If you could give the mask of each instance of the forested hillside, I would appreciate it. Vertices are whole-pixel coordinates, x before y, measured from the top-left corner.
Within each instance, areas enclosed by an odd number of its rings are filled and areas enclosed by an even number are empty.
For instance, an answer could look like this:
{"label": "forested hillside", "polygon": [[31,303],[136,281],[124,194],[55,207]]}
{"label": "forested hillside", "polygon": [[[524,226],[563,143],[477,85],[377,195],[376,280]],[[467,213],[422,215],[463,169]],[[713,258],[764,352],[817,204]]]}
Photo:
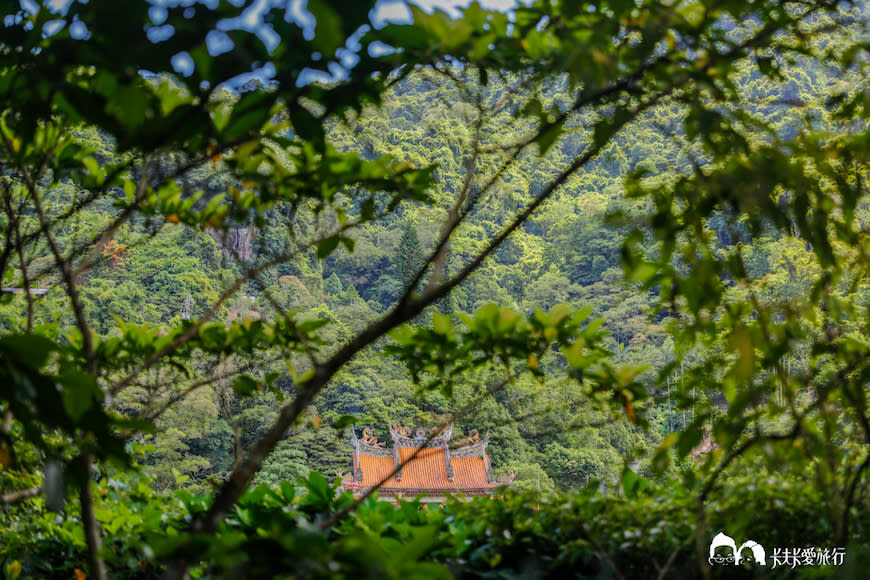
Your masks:
{"label": "forested hillside", "polygon": [[[564,303],[588,308],[610,334],[606,340],[617,361],[642,367],[641,382],[658,397],[648,407],[651,428],[646,433],[583,408],[583,397],[558,379],[542,383],[532,377],[509,387],[458,421],[458,428],[491,430],[497,469],[519,472],[519,482],[568,489],[585,485],[589,478],[614,479],[628,460],[644,457],[661,437],[692,420],[658,389],[656,377],[676,356],[668,312],[656,312],[657,293],[624,280],[620,258],[623,237],[649,205],[625,196],[625,175],[645,170],[663,180],[689,174],[708,157],[678,129],[686,107],[672,106],[639,120],[631,133],[617,137],[584,172],[573,175],[553,198],[458,289],[415,321],[423,324],[434,311],[454,317],[494,301],[528,314]],[[351,121],[331,126],[325,137],[339,151],[360,151],[372,160],[384,156],[418,166],[437,165],[434,204],[405,204],[387,218],[349,231],[353,252],[342,246],[321,261],[312,248],[243,286],[218,314],[220,320],[274,320],[289,310],[331,321],[323,338],[328,348],[351,338],[399,298],[436,242],[438,227],[462,183],[473,146],[473,112],[463,91],[479,91],[489,117],[481,144],[519,141],[528,127],[511,122],[512,76],[481,87],[468,78],[460,88],[449,78],[424,71],[402,80],[387,94],[382,107],[369,107]],[[159,231],[145,219],[130,223],[109,243],[79,280],[92,329],[109,338],[119,318],[126,324],[146,324],[156,330],[202,314],[217,298],[220,286],[240,274],[239,262],[257,264],[294,249],[294,239],[313,236],[335,218],[279,202],[256,224],[195,233],[170,219]],[[451,401],[438,394],[420,396],[403,364],[376,347],[355,360],[313,404],[318,426],[302,426],[283,443],[287,451],[267,465],[263,478],[288,481],[312,468],[333,478],[336,470],[349,468],[348,431],[334,428],[341,415],[354,415],[384,439],[389,421],[433,426],[464,405],[483,376],[465,380]],[[273,391],[252,397],[233,389],[233,374],[250,370],[257,374],[276,373],[273,383],[279,391],[292,392],[292,378],[284,363],[231,356],[219,362],[208,383],[162,414],[145,465],[161,487],[174,487],[173,468],[199,491],[210,476],[222,476],[271,422],[282,395]],[[548,157],[529,155],[497,178],[496,191],[451,241],[445,262],[448,272],[471,259],[583,143],[584,134],[576,130],[561,137]],[[777,81],[737,73],[733,83],[777,134],[788,136],[812,118],[823,129],[833,127],[825,106],[825,88],[845,81],[808,62],[784,63]],[[764,285],[764,300],[781,303],[807,294],[817,275],[811,251],[798,240],[771,229],[754,238],[745,225],[735,230],[721,218],[710,220],[709,230],[725,248],[741,244],[750,257],[751,275]],[[57,239],[61,247],[73,247],[115,211],[109,205],[81,210]],[[219,193],[231,180],[218,158],[190,177]],[[160,405],[147,392],[128,390],[116,404],[135,414]],[[112,156],[112,138],[93,132],[83,136],[98,150]],[[542,99],[570,100],[569,88],[564,83],[540,94]],[[49,201],[62,209],[74,202],[73,192],[61,190]],[[686,381],[678,368],[667,374],[677,397]],[[72,322],[51,319],[48,297],[37,312],[37,322]],[[647,228],[638,249],[647,254],[658,251]],[[717,391],[701,392],[695,404],[715,407]],[[185,385],[158,384],[170,398]],[[358,216],[360,203],[347,202],[348,219]],[[170,172],[173,159],[167,158],[155,170]],[[242,95],[228,91],[224,97],[234,101]],[[57,285],[49,276],[42,284]]]}
{"label": "forested hillside", "polygon": [[[344,12],[341,3],[309,1],[311,23],[291,19],[277,5],[261,16],[278,44],[227,23],[245,7],[139,3],[123,15],[107,0],[63,7],[5,5],[0,51],[0,152],[4,293],[0,301],[1,523],[7,531],[0,552],[6,577],[86,574],[90,577],[278,576],[481,577],[596,575],[623,577],[722,575],[703,553],[721,528],[776,545],[847,546],[849,576],[867,559],[868,331],[868,5],[863,2],[676,2],[536,3],[507,15],[472,4],[457,18],[413,8],[410,25],[370,23],[369,5]],[[358,503],[334,490],[351,463],[351,429],[369,428],[383,441],[392,421],[433,430],[452,422],[458,441],[472,429],[488,434],[495,473],[516,476],[508,496],[425,512],[413,504]],[[232,82],[268,62],[274,73]],[[329,81],[305,79],[303,70],[334,74]],[[286,554],[261,563],[258,553]]]}

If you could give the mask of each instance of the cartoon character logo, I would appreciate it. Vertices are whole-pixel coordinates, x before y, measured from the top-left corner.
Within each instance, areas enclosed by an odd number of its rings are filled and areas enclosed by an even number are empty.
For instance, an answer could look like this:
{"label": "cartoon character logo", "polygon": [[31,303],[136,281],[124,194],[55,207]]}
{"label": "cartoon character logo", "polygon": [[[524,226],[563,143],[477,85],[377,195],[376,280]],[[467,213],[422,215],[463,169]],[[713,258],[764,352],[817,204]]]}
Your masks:
{"label": "cartoon character logo", "polygon": [[[710,565],[717,564],[734,563],[736,565],[752,560],[757,564],[762,566],[766,565],[766,555],[763,546],[757,542],[751,539],[746,541],[738,548],[734,539],[722,532],[715,536],[710,544],[708,562]],[[730,549],[730,554],[716,554],[717,548],[726,548]],[[743,552],[747,549],[751,551],[751,556]]]}

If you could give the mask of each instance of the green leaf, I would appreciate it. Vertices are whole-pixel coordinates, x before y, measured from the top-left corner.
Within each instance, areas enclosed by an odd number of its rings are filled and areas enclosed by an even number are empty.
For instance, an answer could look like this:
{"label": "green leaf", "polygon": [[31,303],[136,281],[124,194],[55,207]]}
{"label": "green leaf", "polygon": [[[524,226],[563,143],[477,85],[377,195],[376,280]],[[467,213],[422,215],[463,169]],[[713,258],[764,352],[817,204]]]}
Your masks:
{"label": "green leaf", "polygon": [[129,131],[134,132],[144,124],[148,115],[151,111],[151,99],[149,94],[144,91],[142,87],[136,86],[128,86],[113,92],[105,110],[114,114]]}
{"label": "green leaf", "polygon": [[645,284],[650,284],[654,282],[656,277],[659,273],[659,269],[655,263],[644,261],[641,262],[631,270],[629,280],[641,282]]}
{"label": "green leaf", "polygon": [[722,381],[722,387],[723,395],[730,405],[734,404],[737,393],[737,383],[733,375],[724,377]]}
{"label": "green leaf", "polygon": [[234,107],[230,118],[222,133],[225,140],[230,141],[238,139],[244,135],[260,128],[266,122],[270,115],[270,108],[277,95],[261,90],[246,92]]}
{"label": "green leaf", "polygon": [[433,328],[435,332],[442,335],[446,335],[450,333],[452,325],[452,322],[449,316],[439,312],[435,312],[433,315]]}
{"label": "green leaf", "polygon": [[701,429],[698,425],[692,424],[687,427],[679,436],[676,447],[678,455],[682,458],[686,457],[702,440],[702,433]]}
{"label": "green leaf", "polygon": [[293,127],[299,137],[312,143],[318,151],[322,152],[325,148],[325,138],[324,129],[320,119],[311,114],[307,109],[301,106],[297,106],[292,110],[291,117]]}
{"label": "green leaf", "polygon": [[754,373],[755,359],[755,350],[752,335],[745,326],[739,326],[733,330],[729,341],[731,348],[737,353],[737,360],[733,368],[734,375],[739,384],[744,384],[750,381]]}
{"label": "green leaf", "polygon": [[552,124],[541,133],[537,140],[540,155],[543,156],[552,146],[561,134],[564,125],[560,122]]}
{"label": "green leaf", "polygon": [[18,362],[26,365],[33,369],[39,369],[44,365],[50,353],[57,350],[57,344],[46,338],[38,335],[30,334],[15,334],[0,339],[0,351],[4,351]]}
{"label": "green leaf", "polygon": [[94,380],[88,373],[77,369],[69,369],[58,376],[58,382],[62,387],[61,393],[65,412],[77,423],[87,410],[91,408],[96,401],[96,397],[102,393]]}
{"label": "green leaf", "polygon": [[593,148],[600,149],[627,123],[633,118],[630,112],[624,108],[617,108],[611,117],[602,119],[595,125],[593,135]]}
{"label": "green leaf", "polygon": [[586,351],[586,341],[580,337],[570,345],[566,347],[562,347],[561,351],[566,361],[572,368],[577,369],[584,367],[584,354]]}
{"label": "green leaf", "polygon": [[21,563],[17,560],[13,560],[5,565],[5,572],[7,580],[16,580],[20,575],[22,571],[22,567]]}
{"label": "green leaf", "polygon": [[319,318],[312,320],[308,320],[298,324],[297,328],[299,332],[301,332],[306,335],[320,328],[329,324],[330,320],[326,318]]}
{"label": "green leaf", "polygon": [[353,415],[344,414],[337,419],[335,423],[335,428],[339,430],[346,428],[348,426],[356,424],[359,422],[359,419]]}
{"label": "green leaf", "polygon": [[113,419],[113,424],[117,427],[123,429],[148,433],[153,433],[156,431],[156,427],[153,421],[145,419],[122,417]]}
{"label": "green leaf", "polygon": [[653,472],[657,477],[661,477],[666,472],[670,465],[670,454],[668,448],[658,448],[654,454],[651,464]]}
{"label": "green leaf", "polygon": [[347,250],[349,253],[353,253],[355,246],[355,240],[351,238],[342,236],[339,239],[342,244]]}
{"label": "green leaf", "polygon": [[176,486],[180,486],[187,482],[190,478],[190,476],[181,472],[177,469],[173,467],[171,471],[175,481]]}
{"label": "green leaf", "polygon": [[368,197],[363,203],[361,207],[360,213],[362,221],[368,221],[372,220],[374,216],[375,206],[375,201],[373,197]]}
{"label": "green leaf", "polygon": [[173,85],[168,79],[164,79],[155,90],[155,93],[159,99],[163,116],[167,116],[180,105],[189,103],[192,98],[189,94],[185,94],[180,88]]}
{"label": "green leaf", "polygon": [[627,467],[622,470],[621,481],[623,491],[626,497],[631,498],[635,497],[639,478],[630,468]]}
{"label": "green leaf", "polygon": [[331,56],[339,48],[344,45],[345,41],[341,18],[325,0],[308,0],[307,7],[316,20],[315,29],[315,34],[312,40],[312,46],[326,56]]}
{"label": "green leaf", "polygon": [[280,485],[281,494],[285,503],[289,506],[295,498],[297,493],[295,488],[290,481],[282,481]]}
{"label": "green leaf", "polygon": [[303,503],[309,505],[313,508],[319,511],[324,511],[328,510],[333,500],[333,489],[323,475],[315,471],[311,471],[307,479],[297,478],[297,481],[306,487],[309,493],[303,497]]}
{"label": "green leaf", "polygon": [[323,240],[318,245],[316,255],[318,259],[324,259],[330,255],[338,246],[340,238],[339,236],[334,236]]}
{"label": "green leaf", "polygon": [[259,382],[247,375],[241,375],[234,380],[232,386],[233,390],[240,396],[245,397],[251,395],[259,390]]}

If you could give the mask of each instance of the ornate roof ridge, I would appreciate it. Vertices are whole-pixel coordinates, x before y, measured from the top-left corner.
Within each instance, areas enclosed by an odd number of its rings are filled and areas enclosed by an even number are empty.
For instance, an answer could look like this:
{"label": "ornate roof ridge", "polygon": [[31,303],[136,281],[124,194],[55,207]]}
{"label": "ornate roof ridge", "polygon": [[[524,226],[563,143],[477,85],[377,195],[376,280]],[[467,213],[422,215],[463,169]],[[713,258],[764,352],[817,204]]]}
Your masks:
{"label": "ornate roof ridge", "polygon": [[392,457],[392,450],[388,448],[372,446],[358,441],[358,449],[361,454],[365,455],[383,457]]}
{"label": "ornate roof ridge", "polygon": [[[427,432],[421,427],[416,430],[416,435],[412,437],[410,428],[403,427],[396,422],[391,422],[389,429],[395,448],[448,448],[451,457],[460,456],[469,456],[481,451],[485,453],[485,448],[490,442],[489,431],[482,439],[477,429],[469,430],[468,437],[460,441],[457,446],[450,446],[450,440],[453,434],[453,424],[451,423],[441,429],[441,434],[433,436],[438,428],[431,429]],[[357,436],[355,428],[351,427],[352,444],[362,452],[368,455],[381,456],[387,456],[391,454],[389,448],[385,448],[385,442],[379,441],[371,428],[365,428],[361,437]]]}
{"label": "ornate roof ridge", "polygon": [[440,434],[438,434],[438,428],[432,429],[428,433],[420,426],[416,431],[415,436],[412,437],[410,428],[403,427],[396,422],[390,422],[390,434],[396,447],[411,448],[424,447],[440,447],[449,446],[449,442],[452,436],[453,423],[451,423],[440,430]]}
{"label": "ornate roof ridge", "polygon": [[489,442],[487,439],[473,444],[460,447],[450,448],[450,454],[451,458],[458,458],[479,455],[481,452],[485,452],[485,447]]}

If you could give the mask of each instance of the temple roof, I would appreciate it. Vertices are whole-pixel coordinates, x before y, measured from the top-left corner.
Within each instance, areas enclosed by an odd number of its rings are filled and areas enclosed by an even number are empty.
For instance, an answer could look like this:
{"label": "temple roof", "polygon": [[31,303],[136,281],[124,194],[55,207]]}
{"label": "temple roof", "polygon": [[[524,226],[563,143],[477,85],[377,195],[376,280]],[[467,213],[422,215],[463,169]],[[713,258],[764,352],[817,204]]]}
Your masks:
{"label": "temple roof", "polygon": [[486,447],[489,442],[488,437],[481,439],[473,429],[459,447],[451,449],[449,443],[452,436],[452,424],[439,432],[435,430],[428,432],[418,428],[412,437],[411,430],[394,423],[390,427],[390,434],[393,441],[392,449],[385,448],[385,444],[372,435],[372,429],[364,429],[362,439],[353,436],[354,452],[354,467],[349,487],[366,489],[380,484],[380,491],[392,494],[403,492],[427,492],[450,491],[483,492],[500,486],[509,485],[511,481],[496,481],[493,477]]}

